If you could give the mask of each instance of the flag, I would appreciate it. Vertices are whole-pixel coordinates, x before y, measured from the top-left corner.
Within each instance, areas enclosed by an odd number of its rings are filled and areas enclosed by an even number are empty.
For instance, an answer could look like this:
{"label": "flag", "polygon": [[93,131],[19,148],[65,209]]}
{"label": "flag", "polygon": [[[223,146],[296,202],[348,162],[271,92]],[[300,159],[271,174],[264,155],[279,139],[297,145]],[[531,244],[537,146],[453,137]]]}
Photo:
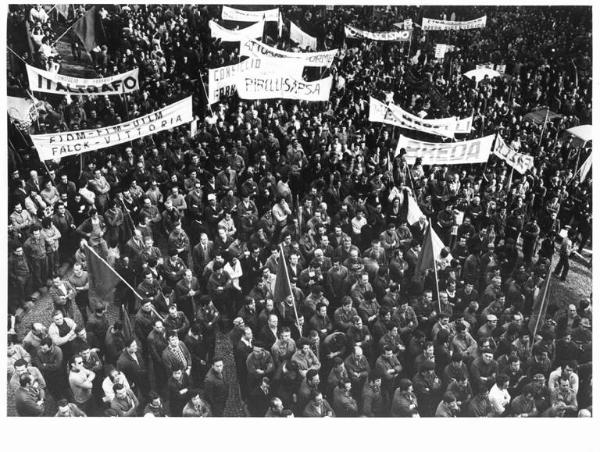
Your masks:
{"label": "flag", "polygon": [[417,264],[415,271],[415,274],[420,275],[425,269],[433,269],[437,270],[434,263],[440,260],[440,253],[445,246],[433,229],[430,221],[428,228]]}
{"label": "flag", "polygon": [[425,216],[420,208],[418,204],[412,195],[408,195],[407,198],[408,203],[407,220],[408,224],[412,226],[414,224],[419,221],[421,217]]}
{"label": "flag", "polygon": [[537,294],[534,295],[534,302],[532,310],[532,314],[529,320],[528,327],[534,341],[535,341],[535,335],[540,329],[543,323],[546,313],[550,298],[547,297],[548,293],[549,284],[551,277],[551,268],[552,262],[550,262],[547,267],[545,280],[541,288],[537,290]]}
{"label": "flag", "polygon": [[70,18],[69,17],[70,4],[56,4],[55,7],[56,11],[60,14],[66,19]]}
{"label": "flag", "polygon": [[108,263],[104,260],[90,247],[86,245],[85,250],[88,267],[89,285],[89,303],[91,309],[106,307],[108,303],[112,302],[114,297],[114,291],[120,279],[116,272],[110,267]]}
{"label": "flag", "polygon": [[281,247],[280,248],[280,255],[278,263],[274,292],[274,302],[278,303],[285,300],[291,294],[290,285],[287,268],[285,261],[285,256]]}
{"label": "flag", "polygon": [[590,155],[584,162],[578,170],[580,183],[583,183],[587,175],[591,169],[592,163],[592,156]]}
{"label": "flag", "polygon": [[73,26],[73,30],[80,39],[85,49],[89,53],[96,47],[104,42],[105,38],[101,22],[97,10],[98,6],[92,6]]}

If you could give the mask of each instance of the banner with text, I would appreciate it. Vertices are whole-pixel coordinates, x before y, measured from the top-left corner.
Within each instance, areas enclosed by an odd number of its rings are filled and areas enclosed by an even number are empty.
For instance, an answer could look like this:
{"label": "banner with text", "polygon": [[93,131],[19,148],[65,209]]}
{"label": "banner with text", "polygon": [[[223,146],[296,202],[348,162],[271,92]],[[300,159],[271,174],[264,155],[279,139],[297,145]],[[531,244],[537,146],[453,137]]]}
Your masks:
{"label": "banner with text", "polygon": [[267,99],[278,98],[316,102],[319,101],[328,101],[332,83],[332,76],[312,82],[306,82],[292,75],[275,74],[266,72],[254,72],[241,75],[237,84],[238,94],[241,99]]}
{"label": "banner with text", "polygon": [[456,21],[442,20],[427,18],[423,18],[422,23],[422,29],[426,31],[433,30],[465,30],[470,29],[483,28],[486,26],[487,16],[482,17],[468,21]]}
{"label": "banner with text", "polygon": [[231,30],[223,27],[211,20],[209,25],[211,32],[211,37],[215,39],[219,39],[224,42],[237,42],[244,41],[248,39],[261,38],[264,31],[264,21],[260,21],[255,24],[245,28],[237,30]]}
{"label": "banner with text", "polygon": [[399,30],[389,31],[373,32],[361,30],[351,26],[347,25],[345,27],[345,35],[347,38],[362,39],[369,39],[379,41],[409,41],[412,34],[412,30]]}
{"label": "banner with text", "polygon": [[129,93],[139,89],[138,68],[124,73],[104,78],[88,79],[66,76],[36,68],[32,66],[26,65],[30,89],[33,91],[67,95],[73,94],[90,95],[105,95]]}
{"label": "banner with text", "polygon": [[399,106],[392,104],[387,105],[371,97],[370,100],[369,121],[374,122],[380,122],[392,125],[450,138],[454,138],[454,134],[465,133],[470,133],[472,126],[472,117],[461,119],[455,117],[425,120],[404,110]]}
{"label": "banner with text", "polygon": [[241,10],[225,6],[222,6],[222,19],[225,20],[245,22],[274,21],[279,21],[279,8],[261,11],[251,11]]}
{"label": "banner with text", "polygon": [[421,158],[422,165],[449,165],[462,164],[483,163],[487,161],[489,157],[494,139],[494,134],[478,139],[466,141],[449,143],[433,143],[414,140],[400,134],[396,151],[397,155],[401,149],[405,149],[407,163],[414,164],[416,159]]}
{"label": "banner with text", "polygon": [[237,83],[240,79],[240,75],[250,71],[273,72],[280,72],[285,71],[287,75],[292,75],[300,79],[304,68],[301,60],[285,60],[274,58],[259,58],[251,57],[236,64],[213,69],[208,69],[208,92],[207,94],[209,105],[219,101],[222,96],[232,96],[237,90]]}
{"label": "banner with text", "polygon": [[300,60],[305,66],[314,67],[329,67],[332,63],[334,58],[337,53],[337,50],[319,52],[301,53],[283,51],[252,39],[240,43],[240,56],[283,58],[292,58]]}
{"label": "banner with text", "polygon": [[498,135],[493,151],[493,154],[505,161],[521,174],[523,174],[534,166],[534,156],[524,154],[517,152],[510,147],[509,147],[500,135]]}
{"label": "banner with text", "polygon": [[317,47],[317,38],[311,36],[304,32],[297,26],[292,22],[290,20],[290,39],[298,44],[299,47],[303,49],[308,49],[316,51]]}
{"label": "banner with text", "polygon": [[192,107],[192,95],[161,109],[127,122],[116,125],[96,129],[72,131],[49,134],[32,135],[30,136],[38,152],[41,161],[65,157],[79,154],[121,144],[139,138],[188,123],[193,120]]}

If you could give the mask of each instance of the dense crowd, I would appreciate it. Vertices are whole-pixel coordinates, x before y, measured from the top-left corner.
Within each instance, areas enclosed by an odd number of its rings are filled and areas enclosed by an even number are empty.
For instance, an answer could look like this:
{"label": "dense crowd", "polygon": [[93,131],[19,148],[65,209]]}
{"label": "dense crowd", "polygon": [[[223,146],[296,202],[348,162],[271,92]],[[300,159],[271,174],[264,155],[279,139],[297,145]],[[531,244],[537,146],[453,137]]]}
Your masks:
{"label": "dense crowd", "polygon": [[[247,415],[275,417],[591,416],[591,299],[551,300],[533,336],[530,319],[550,272],[564,281],[569,277],[569,258],[576,249],[581,254],[591,239],[591,176],[581,182],[575,173],[589,151],[563,133],[566,128],[591,122],[591,13],[587,7],[385,7],[281,7],[285,28],[280,39],[276,23],[267,23],[265,41],[289,50],[288,19],[319,40],[319,50],[340,48],[332,67],[306,76],[334,76],[330,102],[312,103],[285,100],[245,101],[233,95],[211,106],[206,104],[206,69],[239,62],[239,45],[211,40],[208,20],[220,18],[220,6],[135,5],[99,10],[106,39],[92,54],[97,77],[140,68],[141,90],[124,96],[63,96],[34,93],[45,105],[27,132],[9,125],[9,294],[8,377],[17,413],[22,416],[223,416],[227,400],[238,388]],[[486,164],[441,166],[408,165],[403,150],[396,154],[397,129],[368,121],[369,96],[394,102],[410,112],[431,118],[475,116],[470,139],[498,132],[506,142],[535,157],[535,167],[522,176],[493,155]],[[188,125],[77,157],[41,163],[26,134],[88,129],[117,124],[146,114],[192,94],[199,127],[192,137]],[[20,59],[47,70],[60,58],[52,43],[64,19],[37,6],[9,6],[9,30],[34,35],[33,52],[21,50]],[[368,30],[387,30],[408,17],[418,25],[423,17],[470,19],[484,15],[489,19],[484,29],[426,33],[415,27],[411,44],[344,40],[344,23]],[[111,301],[89,296],[87,245],[123,277]],[[16,310],[40,301],[40,295],[52,298],[51,323],[33,323],[21,338],[14,333]],[[429,222],[446,247],[434,270],[416,271]],[[215,353],[218,333],[226,333],[231,343],[238,386],[224,378],[224,357]],[[461,75],[481,63],[505,65],[505,76],[476,83]],[[26,92],[27,76],[21,60],[11,56],[8,90]],[[282,259],[287,263],[291,295],[278,300],[275,289]],[[541,105],[561,115],[540,125],[524,116]],[[108,322],[108,303],[124,306],[130,318]],[[434,60],[433,47],[441,41],[457,47],[441,61]],[[413,224],[407,223],[409,196],[415,199],[423,215]],[[84,60],[76,35],[71,35],[73,58]],[[402,130],[403,135],[434,142],[430,135]],[[56,411],[48,412],[48,398],[56,400]]]}

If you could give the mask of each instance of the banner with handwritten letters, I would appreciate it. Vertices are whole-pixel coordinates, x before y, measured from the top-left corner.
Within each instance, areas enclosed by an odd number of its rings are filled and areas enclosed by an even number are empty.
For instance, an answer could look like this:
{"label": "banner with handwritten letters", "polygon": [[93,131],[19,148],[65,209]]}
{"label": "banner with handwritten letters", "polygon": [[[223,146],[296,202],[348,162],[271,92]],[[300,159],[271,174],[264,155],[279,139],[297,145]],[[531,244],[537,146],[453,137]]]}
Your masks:
{"label": "banner with handwritten letters", "polygon": [[427,18],[423,18],[421,28],[426,31],[435,30],[463,30],[481,28],[485,28],[487,20],[487,16],[483,16],[474,20],[466,21],[455,21],[443,20]]}
{"label": "banner with handwritten letters", "polygon": [[332,82],[332,76],[312,82],[307,82],[292,75],[278,74],[274,74],[270,72],[253,72],[255,71],[241,75],[237,84],[238,94],[240,98],[253,100],[258,99],[269,99],[276,98],[309,101],[313,102],[330,100],[329,98]]}
{"label": "banner with handwritten letters", "polygon": [[509,146],[506,143],[500,135],[498,135],[493,150],[493,154],[505,161],[522,175],[534,166],[534,156],[523,154],[515,151]]}
{"label": "banner with handwritten letters", "polygon": [[447,165],[464,164],[483,163],[487,161],[491,152],[494,136],[493,134],[482,138],[473,140],[448,143],[433,143],[414,140],[400,134],[396,151],[397,155],[401,149],[405,149],[407,163],[414,164],[416,159],[421,158],[422,165]]}
{"label": "banner with handwritten letters", "polygon": [[461,119],[454,117],[427,120],[412,114],[393,104],[385,104],[371,97],[370,100],[369,121],[374,122],[380,122],[392,125],[450,138],[454,138],[454,134],[470,133],[472,126],[472,117]]}
{"label": "banner with handwritten letters", "polygon": [[211,20],[209,24],[211,32],[211,37],[215,39],[219,39],[223,42],[240,42],[248,39],[261,38],[264,31],[264,21],[257,22],[255,24],[245,28],[237,30],[231,30],[223,27]]}
{"label": "banner with handwritten letters", "polygon": [[347,25],[345,27],[345,35],[347,38],[362,39],[368,39],[378,41],[409,41],[412,34],[412,30],[401,30],[387,31],[373,32],[361,30],[351,26]]}
{"label": "banner with handwritten letters", "polygon": [[207,96],[209,104],[217,103],[222,96],[231,96],[237,92],[237,83],[240,79],[240,75],[250,71],[273,72],[280,72],[285,71],[286,74],[291,75],[300,79],[304,68],[301,60],[284,60],[276,58],[260,58],[250,57],[236,64],[212,69],[208,69],[208,89]]}
{"label": "banner with handwritten letters", "polygon": [[30,135],[41,160],[48,160],[75,155],[121,144],[139,138],[176,127],[190,122],[194,119],[192,112],[192,95],[187,98],[169,105],[161,109],[127,122],[116,125],[94,129],[63,132],[50,134]]}
{"label": "banner with handwritten letters", "polygon": [[261,11],[249,11],[223,6],[222,9],[222,14],[221,18],[224,20],[244,22],[274,21],[277,22],[279,19],[279,8]]}
{"label": "banner with handwritten letters", "polygon": [[317,38],[311,36],[304,32],[297,26],[292,22],[290,20],[290,39],[298,44],[299,47],[303,49],[308,49],[316,51],[317,47]]}
{"label": "banner with handwritten letters", "polygon": [[46,71],[32,66],[26,65],[30,89],[33,91],[67,95],[75,94],[92,96],[97,95],[107,95],[129,93],[139,89],[138,69],[137,68],[127,72],[108,77],[92,79],[87,79],[62,75],[55,72]]}
{"label": "banner with handwritten letters", "polygon": [[280,50],[253,39],[240,42],[240,56],[281,58],[292,58],[301,60],[304,66],[313,67],[329,67],[333,62],[334,58],[338,51],[336,50],[317,52],[289,52]]}
{"label": "banner with handwritten letters", "polygon": [[396,27],[403,30],[412,30],[413,28],[413,20],[411,19],[406,19],[402,21],[404,22],[399,22],[392,24]]}
{"label": "banner with handwritten letters", "polygon": [[446,53],[451,52],[455,50],[455,46],[454,45],[442,44],[436,44],[435,49],[435,59],[442,59],[444,58]]}

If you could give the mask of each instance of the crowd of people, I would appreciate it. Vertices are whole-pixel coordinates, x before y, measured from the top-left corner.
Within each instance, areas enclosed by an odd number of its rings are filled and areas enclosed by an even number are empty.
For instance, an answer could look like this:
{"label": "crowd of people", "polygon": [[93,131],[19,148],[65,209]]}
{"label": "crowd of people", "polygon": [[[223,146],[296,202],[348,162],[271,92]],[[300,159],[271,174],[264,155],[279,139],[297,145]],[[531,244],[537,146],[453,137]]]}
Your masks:
{"label": "crowd of people", "polygon": [[[319,50],[340,49],[331,67],[316,73],[334,76],[329,102],[312,103],[286,100],[246,101],[234,95],[206,105],[207,69],[239,62],[239,44],[211,40],[208,20],[220,20],[218,5],[115,5],[100,12],[106,38],[92,60],[98,78],[140,68],[141,90],[122,96],[64,96],[34,93],[46,106],[27,132],[9,124],[9,294],[8,375],[13,407],[19,416],[224,416],[226,404],[237,390],[246,415],[264,417],[380,417],[591,416],[591,299],[550,300],[539,322],[530,322],[552,272],[555,286],[569,279],[569,258],[589,246],[592,232],[591,175],[581,182],[576,172],[589,150],[563,134],[571,126],[591,123],[591,11],[589,7],[435,6],[355,7],[281,6],[284,28],[281,38],[276,23],[267,23],[264,41],[290,50],[289,20],[318,39]],[[403,150],[396,151],[399,130],[368,121],[369,96],[393,102],[412,113],[432,118],[475,116],[470,139],[494,133],[535,159],[535,167],[522,176],[493,155],[486,164],[439,166],[408,165]],[[192,95],[198,123],[195,136],[187,125],[88,154],[41,163],[27,135],[116,125]],[[25,92],[29,85],[23,61],[46,69],[58,56],[52,44],[59,16],[44,14],[41,6],[9,5],[9,28],[43,35],[33,53],[24,50],[10,62],[8,90]],[[122,275],[112,300],[89,296],[89,247]],[[386,30],[410,17],[415,25],[411,44],[344,39],[344,24],[371,31]],[[488,15],[485,29],[424,32],[417,26],[423,17],[465,20]],[[15,328],[17,311],[40,303],[48,297],[53,305],[51,320]],[[445,246],[433,268],[420,272],[419,258],[430,224]],[[504,76],[476,83],[461,75],[482,62],[505,66]],[[553,110],[559,118],[538,125],[524,116],[539,105]],[[291,295],[280,297],[276,287],[284,261]],[[456,46],[442,61],[434,58],[434,44],[442,42]],[[231,341],[233,363],[217,352],[217,340]],[[414,198],[422,214],[413,224],[408,221],[409,199]],[[114,304],[131,317],[108,320]],[[402,130],[402,134],[426,141],[436,141],[427,134]],[[71,36],[73,57],[83,60],[76,35]],[[237,379],[225,378],[227,364]]]}

